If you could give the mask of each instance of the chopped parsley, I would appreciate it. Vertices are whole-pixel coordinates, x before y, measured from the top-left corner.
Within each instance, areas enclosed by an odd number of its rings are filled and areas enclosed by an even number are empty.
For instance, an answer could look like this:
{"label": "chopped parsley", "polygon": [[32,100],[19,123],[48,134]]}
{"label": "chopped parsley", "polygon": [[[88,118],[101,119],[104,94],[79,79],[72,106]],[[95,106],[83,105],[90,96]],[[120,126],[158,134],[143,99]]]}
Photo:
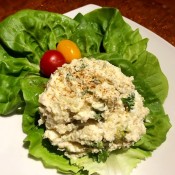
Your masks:
{"label": "chopped parsley", "polygon": [[66,80],[69,81],[72,76],[72,75],[69,71],[66,75]]}
{"label": "chopped parsley", "polygon": [[109,156],[109,152],[107,150],[103,149],[101,150],[99,151],[101,152],[95,153],[90,153],[89,156],[90,157],[95,161],[99,163],[102,162],[106,162],[106,161]]}
{"label": "chopped parsley", "polygon": [[96,142],[92,144],[92,148],[93,147],[100,149],[103,149],[104,147],[104,143],[102,141],[98,142],[96,144]]}
{"label": "chopped parsley", "polygon": [[95,119],[95,120],[99,121],[103,118],[102,117],[101,113],[96,113],[94,117]]}
{"label": "chopped parsley", "polygon": [[95,77],[93,77],[93,80],[92,80],[94,84],[101,84],[101,81]]}
{"label": "chopped parsley", "polygon": [[121,99],[124,105],[126,111],[128,111],[132,110],[135,104],[134,99],[135,101],[135,94],[134,93],[130,94],[127,98],[123,98]]}
{"label": "chopped parsley", "polygon": [[95,113],[94,117],[95,119],[95,120],[99,121],[103,119],[103,116],[102,115],[104,111],[101,111],[97,109],[93,108],[93,109]]}
{"label": "chopped parsley", "polygon": [[93,91],[89,90],[89,88],[87,86],[81,93],[83,96],[88,93],[89,94],[93,94]]}
{"label": "chopped parsley", "polygon": [[83,60],[79,60],[81,61],[81,65],[79,66],[77,66],[75,67],[75,71],[79,72],[77,71],[82,71],[84,69],[89,65],[85,64]]}

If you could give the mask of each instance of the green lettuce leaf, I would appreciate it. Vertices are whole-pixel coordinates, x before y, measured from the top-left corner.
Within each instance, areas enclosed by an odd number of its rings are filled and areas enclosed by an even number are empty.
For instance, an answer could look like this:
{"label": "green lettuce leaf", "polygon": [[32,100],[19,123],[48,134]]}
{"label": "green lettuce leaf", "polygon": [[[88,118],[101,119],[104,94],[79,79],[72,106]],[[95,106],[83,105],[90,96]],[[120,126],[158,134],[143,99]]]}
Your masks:
{"label": "green lettuce leaf", "polygon": [[32,74],[37,73],[39,73],[39,66],[35,64],[31,63],[25,58],[19,58],[15,59],[11,57],[7,59],[2,59],[0,62],[0,74],[8,75],[14,77],[19,77],[24,75],[24,73],[25,71],[28,75],[31,71]]}
{"label": "green lettuce leaf", "polygon": [[38,64],[42,55],[43,55],[46,50],[51,49],[55,49],[57,44],[61,39],[65,38],[69,38],[73,31],[75,31],[76,27],[78,24],[77,22],[63,15],[52,13],[46,11],[26,10],[22,10],[11,16],[10,16],[0,23],[0,41],[2,42],[3,46],[7,51],[11,55],[15,57],[26,57],[30,62]]}
{"label": "green lettuce leaf", "polygon": [[7,75],[4,75],[0,74],[0,114],[4,116],[11,114],[14,110],[17,112],[18,112],[17,110],[23,107],[23,100],[20,87],[20,77],[11,77]]}
{"label": "green lettuce leaf", "polygon": [[38,108],[39,104],[38,100],[39,94],[41,94],[44,90],[46,86],[48,79],[39,76],[33,75],[25,77],[26,78],[21,81],[21,87],[23,94],[24,100],[26,105],[23,113],[23,124],[22,122],[23,130],[26,134],[27,133],[32,129],[36,127],[38,125],[37,122],[38,118],[39,120],[39,115]]}
{"label": "green lettuce leaf", "polygon": [[131,173],[131,172],[137,165],[139,163],[143,160],[144,160],[148,157],[152,155],[151,154],[149,151],[145,151],[138,148],[135,149],[133,148],[126,150],[119,150],[112,152],[110,156],[105,163],[99,163],[95,162],[87,156],[85,156],[77,160],[72,160],[71,162],[72,164],[76,164],[81,167],[82,166],[83,166],[85,171],[86,170],[90,173],[88,174],[98,173],[101,175],[112,174],[116,175],[118,174],[127,175]]}
{"label": "green lettuce leaf", "polygon": [[137,74],[134,76],[141,78],[139,79],[143,79],[145,84],[147,84],[162,103],[163,103],[166,98],[168,94],[168,83],[167,79],[163,73],[161,69],[157,58],[152,54],[146,51],[139,55],[138,60],[133,63],[134,67],[135,66]]}
{"label": "green lettuce leaf", "polygon": [[35,158],[42,160],[43,163],[45,167],[58,169],[59,172],[67,174],[74,174],[78,172],[79,170],[78,166],[70,165],[69,160],[63,156],[62,152],[58,151],[57,148],[53,147],[48,140],[43,140],[43,136],[44,130],[43,128],[38,129],[37,127],[36,129],[32,129],[28,134],[28,135],[24,141],[25,141],[25,145],[29,144],[28,150],[29,148],[29,154]]}

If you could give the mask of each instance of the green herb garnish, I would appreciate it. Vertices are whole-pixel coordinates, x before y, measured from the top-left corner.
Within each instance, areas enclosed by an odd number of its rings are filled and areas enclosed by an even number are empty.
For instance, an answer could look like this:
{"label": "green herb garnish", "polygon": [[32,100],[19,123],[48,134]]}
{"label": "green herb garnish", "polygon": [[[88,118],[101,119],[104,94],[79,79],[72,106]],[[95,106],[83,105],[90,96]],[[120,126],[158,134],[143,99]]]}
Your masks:
{"label": "green herb garnish", "polygon": [[126,98],[122,98],[122,101],[124,105],[126,111],[131,111],[129,110],[133,109],[135,102],[134,103],[135,98],[135,94],[133,93],[131,94]]}
{"label": "green herb garnish", "polygon": [[99,163],[102,162],[106,162],[106,161],[109,156],[109,152],[107,150],[103,149],[101,150],[99,151],[101,152],[95,153],[90,153],[89,157],[90,157],[95,161]]}

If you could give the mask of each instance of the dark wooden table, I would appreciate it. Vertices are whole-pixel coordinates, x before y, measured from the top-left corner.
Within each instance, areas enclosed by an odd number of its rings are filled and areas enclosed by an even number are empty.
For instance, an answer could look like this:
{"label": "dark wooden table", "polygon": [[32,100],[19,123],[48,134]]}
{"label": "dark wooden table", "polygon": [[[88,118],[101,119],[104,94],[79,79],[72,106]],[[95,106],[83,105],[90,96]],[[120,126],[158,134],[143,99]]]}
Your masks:
{"label": "dark wooden table", "polygon": [[19,10],[28,8],[33,9],[44,10],[61,13],[64,13],[79,7],[89,4],[94,4],[102,6],[106,6],[115,7],[121,11],[122,15],[144,26],[157,34],[166,40],[170,43],[175,46],[175,0],[0,0],[0,22],[9,15],[14,13]]}

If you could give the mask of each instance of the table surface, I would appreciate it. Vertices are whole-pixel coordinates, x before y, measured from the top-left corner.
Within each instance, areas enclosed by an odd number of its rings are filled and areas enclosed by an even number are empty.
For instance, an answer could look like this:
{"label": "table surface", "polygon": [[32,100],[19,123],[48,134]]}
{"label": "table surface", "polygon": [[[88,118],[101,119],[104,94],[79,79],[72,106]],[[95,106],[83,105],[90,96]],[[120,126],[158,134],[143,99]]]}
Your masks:
{"label": "table surface", "polygon": [[89,4],[95,4],[100,6],[113,7],[117,8],[121,11],[122,15],[136,22],[149,29],[163,38],[175,47],[175,0],[118,0],[50,0],[52,1],[46,0],[9,0],[3,1],[5,0],[0,0],[0,21],[19,10],[28,8],[29,9],[45,10],[53,12],[64,13],[79,7]]}

